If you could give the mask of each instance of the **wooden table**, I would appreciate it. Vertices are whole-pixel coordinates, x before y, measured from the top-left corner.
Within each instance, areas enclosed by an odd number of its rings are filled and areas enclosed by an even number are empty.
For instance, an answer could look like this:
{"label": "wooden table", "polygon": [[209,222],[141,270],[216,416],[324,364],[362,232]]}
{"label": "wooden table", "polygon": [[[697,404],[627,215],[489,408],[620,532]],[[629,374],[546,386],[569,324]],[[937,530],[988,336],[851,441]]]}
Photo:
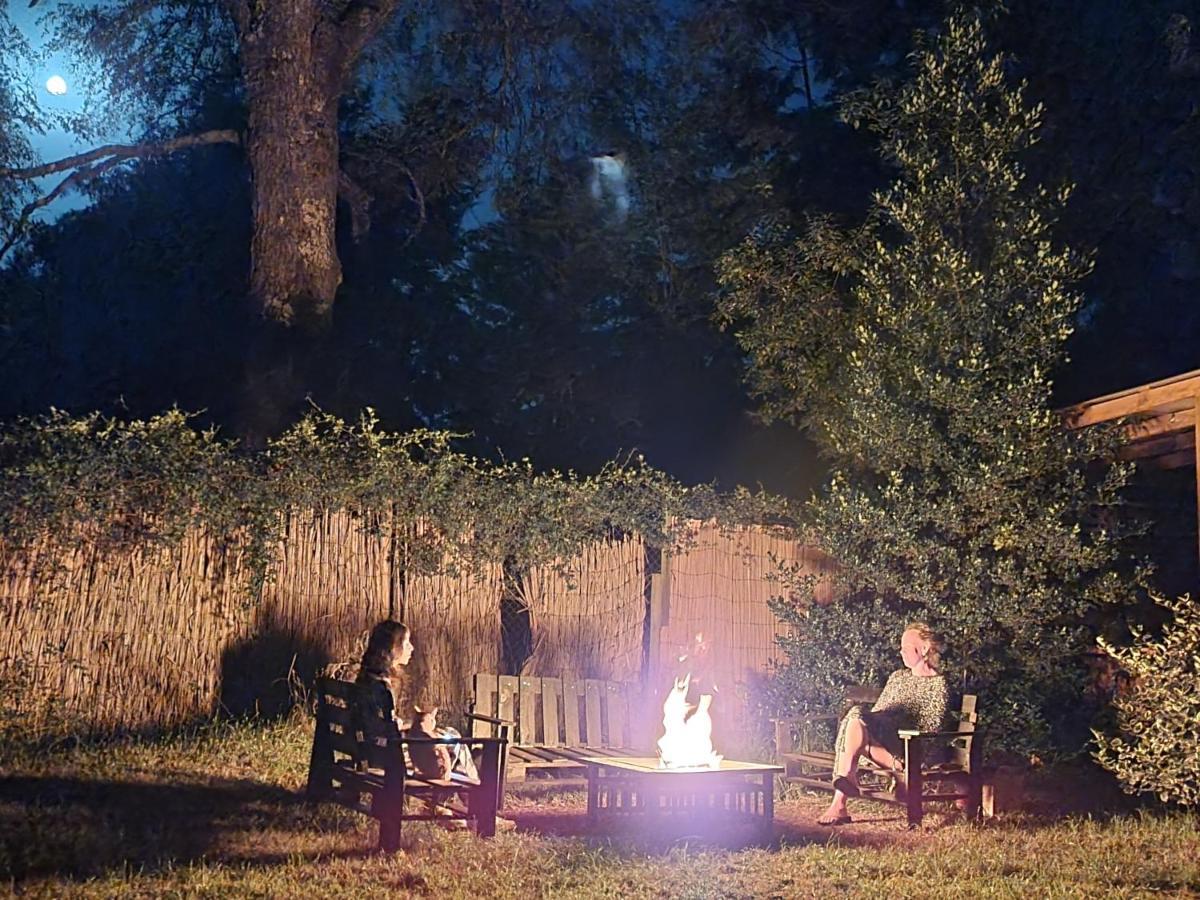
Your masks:
{"label": "wooden table", "polygon": [[729,760],[723,760],[718,768],[660,768],[658,757],[626,757],[591,756],[580,758],[587,766],[588,798],[588,816],[591,821],[619,819],[644,822],[686,817],[690,825],[708,821],[715,824],[737,823],[754,825],[767,841],[773,836],[774,776],[785,772],[782,766]]}

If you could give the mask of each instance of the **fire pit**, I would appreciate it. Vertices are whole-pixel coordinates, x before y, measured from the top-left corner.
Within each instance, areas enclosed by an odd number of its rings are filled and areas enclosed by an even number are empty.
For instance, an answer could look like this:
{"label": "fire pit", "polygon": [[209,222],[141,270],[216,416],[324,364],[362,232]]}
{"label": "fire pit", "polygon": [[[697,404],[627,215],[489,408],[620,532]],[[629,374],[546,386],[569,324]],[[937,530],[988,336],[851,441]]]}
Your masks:
{"label": "fire pit", "polygon": [[737,823],[753,825],[767,841],[772,837],[774,805],[773,784],[775,774],[784,772],[781,766],[726,760],[712,766],[689,768],[663,768],[658,757],[624,757],[592,756],[580,758],[587,766],[589,820],[594,822],[617,819],[646,822],[667,818],[686,817],[690,825],[710,816],[723,825]]}

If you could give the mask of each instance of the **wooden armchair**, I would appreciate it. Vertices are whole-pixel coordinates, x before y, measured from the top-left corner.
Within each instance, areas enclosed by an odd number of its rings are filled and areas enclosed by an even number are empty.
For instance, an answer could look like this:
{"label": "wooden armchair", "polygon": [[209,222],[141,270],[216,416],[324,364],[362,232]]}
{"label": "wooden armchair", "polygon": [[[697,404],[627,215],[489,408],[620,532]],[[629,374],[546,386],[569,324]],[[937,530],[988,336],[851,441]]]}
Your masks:
{"label": "wooden armchair", "polygon": [[[863,756],[859,762],[860,796],[905,806],[909,827],[920,825],[924,804],[935,801],[955,801],[969,817],[992,816],[992,786],[986,782],[982,767],[982,732],[977,729],[977,696],[964,693],[958,714],[960,721],[957,730],[930,732],[903,730],[899,732],[903,746],[904,778],[903,785],[889,772]],[[827,738],[836,730],[840,716],[817,715],[775,720],[776,755],[785,769],[784,781],[824,790],[833,791],[834,754],[832,749],[814,748],[815,726],[824,722]],[[873,702],[880,691],[869,688],[856,688],[848,692],[846,706]]]}
{"label": "wooden armchair", "polygon": [[[337,803],[379,820],[379,849],[389,853],[398,849],[403,821],[466,820],[480,837],[491,837],[496,831],[496,813],[501,801],[503,757],[508,737],[508,725],[497,723],[499,734],[495,737],[439,738],[411,738],[402,736],[392,719],[358,721],[352,710],[354,684],[329,678],[318,678],[316,722],[306,793],[311,800]],[[417,744],[465,744],[478,753],[478,781],[453,771],[447,779],[432,779],[413,772],[406,749]],[[423,811],[405,811],[406,797],[418,797],[428,802]]]}

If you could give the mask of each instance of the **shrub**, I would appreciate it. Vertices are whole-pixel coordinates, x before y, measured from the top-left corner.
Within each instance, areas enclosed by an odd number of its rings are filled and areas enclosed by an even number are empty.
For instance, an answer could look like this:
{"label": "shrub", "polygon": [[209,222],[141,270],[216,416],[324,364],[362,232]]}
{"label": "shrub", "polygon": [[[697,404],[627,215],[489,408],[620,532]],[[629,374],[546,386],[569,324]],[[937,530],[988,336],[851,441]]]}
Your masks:
{"label": "shrub", "polygon": [[1186,595],[1178,600],[1154,599],[1174,616],[1164,627],[1160,639],[1151,639],[1141,628],[1134,628],[1134,643],[1126,648],[1116,648],[1101,640],[1102,646],[1118,661],[1131,680],[1129,689],[1115,695],[1116,734],[1110,735],[1094,732],[1099,747],[1095,755],[1100,764],[1114,773],[1128,793],[1154,793],[1164,802],[1193,806],[1200,804],[1200,695],[1200,606]]}

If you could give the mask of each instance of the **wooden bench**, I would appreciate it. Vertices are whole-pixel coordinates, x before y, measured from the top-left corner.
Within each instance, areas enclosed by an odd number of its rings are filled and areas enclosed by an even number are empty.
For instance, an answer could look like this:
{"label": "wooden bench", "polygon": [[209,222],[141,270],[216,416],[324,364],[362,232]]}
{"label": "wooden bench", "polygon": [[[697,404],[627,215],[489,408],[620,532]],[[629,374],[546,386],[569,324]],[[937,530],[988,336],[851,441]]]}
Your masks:
{"label": "wooden bench", "polygon": [[[365,721],[352,710],[354,683],[321,677],[316,682],[317,703],[316,722],[306,793],[312,801],[333,801],[379,820],[379,849],[391,853],[399,848],[402,821],[468,820],[478,836],[491,837],[496,831],[496,813],[500,803],[502,753],[507,741],[507,727],[498,723],[495,737],[441,738],[404,738],[393,720],[381,718]],[[442,781],[413,774],[405,748],[415,744],[467,744],[477,753],[478,782],[455,772]],[[421,812],[405,812],[405,800],[412,796],[429,802]]]}
{"label": "wooden bench", "polygon": [[[924,804],[935,801],[955,801],[970,818],[993,815],[992,789],[986,781],[982,767],[982,732],[977,730],[977,696],[964,693],[958,716],[960,721],[957,730],[929,732],[902,730],[898,733],[903,744],[904,787],[887,771],[864,756],[859,761],[860,796],[905,806],[909,827],[918,826],[923,818]],[[824,722],[828,729],[835,732],[840,716],[816,715],[775,721],[775,741],[778,760],[785,768],[785,781],[832,792],[834,754],[831,749],[813,749],[814,725]],[[848,693],[846,708],[855,703],[872,703],[879,695],[879,689],[857,688]],[[938,745],[947,749],[943,756],[933,752]]]}
{"label": "wooden bench", "polygon": [[637,684],[589,679],[539,677],[478,674],[474,676],[473,733],[476,737],[494,737],[498,722],[513,724],[513,739],[506,749],[503,778],[521,782],[533,778],[557,777],[557,784],[586,785],[586,764],[579,760],[584,756],[637,756],[631,712],[637,713],[641,691]]}

